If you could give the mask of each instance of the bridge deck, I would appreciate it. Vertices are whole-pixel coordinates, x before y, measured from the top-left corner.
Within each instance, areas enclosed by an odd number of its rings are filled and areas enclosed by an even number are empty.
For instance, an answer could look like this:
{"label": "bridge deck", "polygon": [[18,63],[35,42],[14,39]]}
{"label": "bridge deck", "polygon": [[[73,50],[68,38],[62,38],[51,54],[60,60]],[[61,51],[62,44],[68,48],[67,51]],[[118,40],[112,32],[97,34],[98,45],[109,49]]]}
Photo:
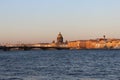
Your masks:
{"label": "bridge deck", "polygon": [[39,46],[41,47],[35,46],[1,46],[0,49],[5,51],[17,49],[18,50],[27,50],[38,49],[47,50],[54,49],[59,50],[66,49],[70,49],[67,47],[58,47],[60,46],[52,47],[47,47]]}

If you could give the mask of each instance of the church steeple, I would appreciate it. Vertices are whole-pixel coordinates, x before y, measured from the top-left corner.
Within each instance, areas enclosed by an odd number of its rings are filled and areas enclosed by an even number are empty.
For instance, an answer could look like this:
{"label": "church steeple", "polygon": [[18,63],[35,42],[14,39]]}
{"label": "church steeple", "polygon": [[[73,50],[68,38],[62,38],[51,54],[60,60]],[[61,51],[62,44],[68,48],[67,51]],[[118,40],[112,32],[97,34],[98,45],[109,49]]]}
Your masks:
{"label": "church steeple", "polygon": [[59,44],[63,43],[63,37],[61,33],[60,31],[57,37],[57,43]]}

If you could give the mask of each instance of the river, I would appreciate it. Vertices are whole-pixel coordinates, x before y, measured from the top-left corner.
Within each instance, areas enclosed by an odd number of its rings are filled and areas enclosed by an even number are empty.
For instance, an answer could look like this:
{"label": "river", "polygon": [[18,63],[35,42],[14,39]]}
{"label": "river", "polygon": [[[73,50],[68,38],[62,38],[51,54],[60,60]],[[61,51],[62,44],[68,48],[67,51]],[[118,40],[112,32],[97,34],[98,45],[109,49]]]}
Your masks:
{"label": "river", "polygon": [[30,51],[0,51],[0,80],[120,80],[120,50],[32,50]]}

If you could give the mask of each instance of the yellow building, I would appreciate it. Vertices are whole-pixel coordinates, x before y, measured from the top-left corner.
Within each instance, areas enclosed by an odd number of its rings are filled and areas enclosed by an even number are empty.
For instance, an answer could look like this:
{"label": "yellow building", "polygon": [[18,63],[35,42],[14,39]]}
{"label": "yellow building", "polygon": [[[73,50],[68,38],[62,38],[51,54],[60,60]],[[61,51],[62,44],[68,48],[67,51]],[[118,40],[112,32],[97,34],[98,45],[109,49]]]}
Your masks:
{"label": "yellow building", "polygon": [[68,43],[68,47],[72,49],[75,49],[80,48],[80,41],[69,41]]}
{"label": "yellow building", "polygon": [[98,47],[96,47],[97,41],[95,40],[89,40],[87,41],[86,42],[86,48],[89,49],[93,49]]}
{"label": "yellow building", "polygon": [[85,49],[86,47],[86,41],[84,40],[78,40],[76,41],[69,41],[68,43],[68,47],[72,49]]}

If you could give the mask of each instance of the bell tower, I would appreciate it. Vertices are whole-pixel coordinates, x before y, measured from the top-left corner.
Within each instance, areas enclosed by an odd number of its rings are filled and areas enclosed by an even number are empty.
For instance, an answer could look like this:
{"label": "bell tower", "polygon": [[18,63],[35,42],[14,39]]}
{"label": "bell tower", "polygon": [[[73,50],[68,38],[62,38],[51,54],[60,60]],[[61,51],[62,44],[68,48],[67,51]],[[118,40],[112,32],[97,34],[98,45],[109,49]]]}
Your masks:
{"label": "bell tower", "polygon": [[57,37],[57,42],[58,44],[62,44],[63,42],[63,37],[60,31]]}

